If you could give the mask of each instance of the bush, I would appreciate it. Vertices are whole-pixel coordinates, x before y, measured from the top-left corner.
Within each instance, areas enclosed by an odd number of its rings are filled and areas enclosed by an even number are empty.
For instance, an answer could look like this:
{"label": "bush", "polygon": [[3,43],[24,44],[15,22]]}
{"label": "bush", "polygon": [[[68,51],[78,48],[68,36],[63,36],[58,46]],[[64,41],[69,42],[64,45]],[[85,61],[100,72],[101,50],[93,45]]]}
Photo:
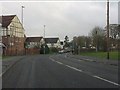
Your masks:
{"label": "bush", "polygon": [[[46,44],[45,46],[45,54],[49,54],[50,51],[48,46]],[[44,45],[42,45],[40,50],[40,54],[44,54]]]}
{"label": "bush", "polygon": [[45,54],[49,54],[50,51],[48,45],[45,45]]}
{"label": "bush", "polygon": [[50,49],[51,53],[58,53],[58,49],[54,47],[51,47]]}

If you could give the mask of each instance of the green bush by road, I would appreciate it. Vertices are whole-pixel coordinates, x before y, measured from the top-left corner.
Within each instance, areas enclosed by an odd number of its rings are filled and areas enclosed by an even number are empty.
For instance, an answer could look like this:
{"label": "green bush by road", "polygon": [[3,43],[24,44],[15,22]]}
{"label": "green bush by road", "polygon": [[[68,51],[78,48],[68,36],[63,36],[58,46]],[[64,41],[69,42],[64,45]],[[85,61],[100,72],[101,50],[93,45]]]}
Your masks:
{"label": "green bush by road", "polygon": [[[87,56],[98,57],[99,58],[106,59],[107,57],[107,52],[81,52],[80,55]],[[110,59],[114,60],[118,60],[118,52],[116,51],[112,52],[109,53]]]}

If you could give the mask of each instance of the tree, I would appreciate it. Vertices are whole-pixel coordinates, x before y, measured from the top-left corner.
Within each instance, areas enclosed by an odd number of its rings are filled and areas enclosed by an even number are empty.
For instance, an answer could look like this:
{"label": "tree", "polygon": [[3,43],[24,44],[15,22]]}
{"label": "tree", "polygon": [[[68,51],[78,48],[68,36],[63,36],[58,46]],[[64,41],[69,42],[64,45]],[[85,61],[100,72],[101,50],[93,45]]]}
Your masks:
{"label": "tree", "polygon": [[102,28],[98,26],[97,26],[94,28],[93,29],[90,33],[91,36],[93,41],[91,42],[93,42],[93,46],[97,47],[96,48],[96,51],[103,50],[104,46],[103,48],[104,44],[105,37],[103,36],[105,36],[104,32]]}
{"label": "tree", "polygon": [[64,44],[65,42],[64,48],[67,47],[69,47],[69,38],[70,37],[66,36],[65,37]]}
{"label": "tree", "polygon": [[44,45],[43,44],[41,45],[40,54],[44,54]]}
{"label": "tree", "polygon": [[44,54],[44,45],[45,47],[45,54],[49,54],[50,50],[47,44],[43,44],[41,45],[40,54]]}
{"label": "tree", "polygon": [[49,54],[50,50],[47,44],[45,46],[45,54]]}
{"label": "tree", "polygon": [[73,45],[72,50],[73,48],[73,54],[78,54],[78,47],[77,43],[78,45],[77,38],[78,37],[73,37],[73,42],[72,40]]}
{"label": "tree", "polygon": [[[116,24],[110,24],[109,27],[109,33],[110,31],[109,35],[110,33],[109,37],[110,35],[109,41],[109,45],[111,50],[119,49],[118,48],[118,40],[120,37],[120,25]],[[106,30],[106,27],[105,28]]]}
{"label": "tree", "polygon": [[117,28],[118,32],[118,37],[120,40],[120,26],[119,24]]}
{"label": "tree", "polygon": [[119,37],[119,32],[120,32],[118,24],[110,24],[110,28],[109,26],[110,30],[110,37],[114,39],[116,39],[118,34]]}

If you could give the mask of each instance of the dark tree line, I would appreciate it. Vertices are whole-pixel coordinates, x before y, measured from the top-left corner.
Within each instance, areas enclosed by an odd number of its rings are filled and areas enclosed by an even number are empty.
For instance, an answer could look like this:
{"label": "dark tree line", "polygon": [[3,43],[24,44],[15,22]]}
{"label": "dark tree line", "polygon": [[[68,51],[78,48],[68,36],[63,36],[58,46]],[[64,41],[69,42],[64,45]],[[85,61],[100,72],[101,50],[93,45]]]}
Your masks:
{"label": "dark tree line", "polygon": [[[83,50],[90,51],[94,50],[94,51],[98,52],[96,51],[107,51],[107,43],[106,30],[105,30],[102,28],[98,26],[97,26],[93,28],[89,34],[89,36],[83,36],[73,37],[72,44],[72,48],[76,54],[77,53],[78,53]],[[110,43],[110,50],[117,50],[119,46],[118,41],[120,38],[120,26],[116,25],[110,25],[110,33],[111,31],[109,39]]]}

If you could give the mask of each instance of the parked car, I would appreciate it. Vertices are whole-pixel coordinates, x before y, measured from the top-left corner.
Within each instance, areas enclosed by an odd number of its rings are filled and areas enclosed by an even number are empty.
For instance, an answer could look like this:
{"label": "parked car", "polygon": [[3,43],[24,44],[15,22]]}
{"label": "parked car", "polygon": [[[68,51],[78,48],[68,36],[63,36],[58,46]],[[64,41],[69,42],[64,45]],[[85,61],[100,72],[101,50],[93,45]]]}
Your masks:
{"label": "parked car", "polygon": [[60,50],[59,53],[60,54],[64,53],[64,50]]}

